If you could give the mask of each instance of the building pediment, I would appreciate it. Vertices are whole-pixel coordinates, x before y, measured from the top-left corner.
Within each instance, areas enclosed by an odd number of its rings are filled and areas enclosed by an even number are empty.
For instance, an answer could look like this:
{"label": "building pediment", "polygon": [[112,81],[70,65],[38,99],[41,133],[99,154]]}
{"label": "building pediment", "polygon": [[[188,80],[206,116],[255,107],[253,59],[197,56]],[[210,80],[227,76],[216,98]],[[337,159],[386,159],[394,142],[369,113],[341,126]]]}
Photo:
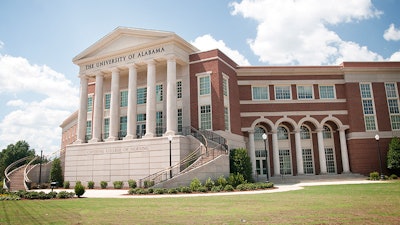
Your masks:
{"label": "building pediment", "polygon": [[151,58],[150,55],[157,56],[164,54],[174,54],[174,50],[179,54],[178,57],[185,53],[189,54],[199,50],[172,32],[119,27],[95,43],[73,58],[73,62],[79,66],[81,72],[88,70],[93,70],[100,69],[98,65],[109,64],[119,65],[122,64],[136,62],[139,57],[144,60],[144,59]]}

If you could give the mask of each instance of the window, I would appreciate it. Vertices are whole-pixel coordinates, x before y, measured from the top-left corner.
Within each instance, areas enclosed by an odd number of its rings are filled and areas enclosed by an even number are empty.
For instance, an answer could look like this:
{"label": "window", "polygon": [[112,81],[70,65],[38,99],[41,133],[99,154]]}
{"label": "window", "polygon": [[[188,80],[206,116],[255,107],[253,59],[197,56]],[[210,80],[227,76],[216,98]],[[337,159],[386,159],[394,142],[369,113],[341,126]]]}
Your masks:
{"label": "window", "polygon": [[323,138],[326,139],[330,139],[332,138],[332,134],[331,130],[328,126],[324,125],[323,128]]}
{"label": "window", "polygon": [[335,97],[335,91],[334,86],[319,86],[319,93],[320,99],[334,99]]}
{"label": "window", "polygon": [[275,86],[275,99],[280,100],[290,100],[291,98],[291,87],[289,86]]}
{"label": "window", "polygon": [[255,100],[268,100],[269,98],[268,87],[252,87],[252,99]]}
{"label": "window", "polygon": [[145,122],[146,120],[146,114],[137,114],[137,122]]}
{"label": "window", "polygon": [[161,102],[159,101],[163,101],[163,86],[161,83],[160,85],[156,85],[156,101]]}
{"label": "window", "polygon": [[106,93],[108,94],[105,94],[105,99],[104,97],[105,101],[104,99],[105,103],[105,109],[110,109],[111,98],[111,94],[110,93]]}
{"label": "window", "polygon": [[223,78],[223,92],[224,96],[228,96],[228,80],[225,78]]}
{"label": "window", "polygon": [[157,113],[156,111],[156,135],[158,136],[162,136],[163,132],[163,115],[162,111],[158,111]]}
{"label": "window", "polygon": [[93,96],[89,96],[88,98],[87,105],[87,111],[90,112],[93,110]]}
{"label": "window", "polygon": [[291,161],[290,150],[286,149],[282,150],[279,150],[279,156],[280,170],[280,174],[282,175],[286,175],[291,174]]}
{"label": "window", "polygon": [[371,84],[369,83],[361,83],[360,86],[360,90],[361,94],[362,102],[364,117],[365,126],[366,130],[376,130],[375,110],[374,109],[374,102],[372,94]]}
{"label": "window", "polygon": [[211,110],[211,106],[209,105],[204,105],[206,106],[201,106],[200,111],[200,128],[201,130],[212,129]]}
{"label": "window", "polygon": [[137,91],[137,104],[144,104],[146,103],[147,93],[147,88],[145,87],[143,88],[138,88]]}
{"label": "window", "polygon": [[385,84],[387,100],[389,111],[391,124],[392,130],[400,130],[400,119],[399,100],[397,92],[397,88],[395,83],[387,83]]}
{"label": "window", "polygon": [[182,121],[182,109],[178,109],[177,112],[177,117],[178,129],[178,133],[182,133],[183,128]]}
{"label": "window", "polygon": [[109,124],[110,120],[109,118],[105,118],[104,121],[104,131],[103,138],[106,139],[109,137]]}
{"label": "window", "polygon": [[178,81],[176,85],[177,91],[177,97],[178,99],[182,98],[182,81]]}
{"label": "window", "polygon": [[314,174],[313,159],[312,149],[302,149],[302,156],[303,162],[304,174]]}
{"label": "window", "polygon": [[257,140],[263,140],[262,136],[265,132],[266,133],[264,129],[261,127],[257,126],[255,129],[254,135],[254,139]]}
{"label": "window", "polygon": [[120,107],[127,107],[128,103],[128,91],[121,91],[120,96]]}
{"label": "window", "polygon": [[312,138],[310,136],[310,130],[305,126],[301,126],[300,131],[300,135],[301,139],[308,139]]}
{"label": "window", "polygon": [[199,87],[200,95],[205,95],[210,94],[211,87],[210,86],[210,76],[204,76],[199,78],[200,83]]}
{"label": "window", "polygon": [[313,99],[313,86],[297,86],[297,91],[298,99]]}
{"label": "window", "polygon": [[127,132],[127,116],[124,116],[120,117],[120,127],[119,138],[122,138],[126,136]]}
{"label": "window", "polygon": [[277,136],[278,134],[278,140],[287,140],[288,138],[288,133],[287,129],[281,126],[278,127],[278,131]]}
{"label": "window", "polygon": [[226,107],[224,109],[224,114],[225,126],[225,130],[228,131],[230,130],[230,122],[229,113],[229,109],[230,108]]}
{"label": "window", "polygon": [[86,140],[90,140],[92,137],[92,121],[87,121],[86,124],[86,134],[85,138]]}
{"label": "window", "polygon": [[325,148],[325,155],[326,161],[327,173],[333,174],[331,173],[336,173],[335,160],[335,156],[333,148]]}

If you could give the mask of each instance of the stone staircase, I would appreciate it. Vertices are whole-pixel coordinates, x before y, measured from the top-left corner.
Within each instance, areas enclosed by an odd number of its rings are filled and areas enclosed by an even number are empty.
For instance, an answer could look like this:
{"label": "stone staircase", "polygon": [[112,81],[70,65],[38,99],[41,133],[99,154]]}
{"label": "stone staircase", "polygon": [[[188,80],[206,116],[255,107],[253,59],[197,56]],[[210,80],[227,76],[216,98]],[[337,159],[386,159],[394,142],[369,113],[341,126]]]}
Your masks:
{"label": "stone staircase", "polygon": [[9,175],[10,183],[10,191],[12,191],[25,190],[24,181],[24,172],[25,166],[21,166],[15,170]]}

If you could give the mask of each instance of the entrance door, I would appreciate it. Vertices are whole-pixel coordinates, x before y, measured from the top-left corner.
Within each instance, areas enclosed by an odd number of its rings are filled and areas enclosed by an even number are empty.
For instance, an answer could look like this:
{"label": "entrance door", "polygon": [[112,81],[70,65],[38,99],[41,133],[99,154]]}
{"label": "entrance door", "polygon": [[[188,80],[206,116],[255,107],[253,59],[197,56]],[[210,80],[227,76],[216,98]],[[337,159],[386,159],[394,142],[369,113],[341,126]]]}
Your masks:
{"label": "entrance door", "polygon": [[265,150],[256,150],[256,170],[258,175],[264,175],[264,177],[267,173],[268,172],[269,174],[269,171],[267,171],[267,167],[268,167],[265,155],[266,154]]}
{"label": "entrance door", "polygon": [[137,138],[142,138],[142,136],[144,136],[146,132],[146,124],[144,123],[138,123],[137,126],[137,130],[136,135],[137,133]]}

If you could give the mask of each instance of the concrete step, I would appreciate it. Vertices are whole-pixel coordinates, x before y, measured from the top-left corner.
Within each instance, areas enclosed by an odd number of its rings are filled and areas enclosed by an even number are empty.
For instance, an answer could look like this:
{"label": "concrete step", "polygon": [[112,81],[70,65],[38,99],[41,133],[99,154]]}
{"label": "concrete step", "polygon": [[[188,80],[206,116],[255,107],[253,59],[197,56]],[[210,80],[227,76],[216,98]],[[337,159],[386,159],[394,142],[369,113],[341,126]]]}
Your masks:
{"label": "concrete step", "polygon": [[24,171],[25,167],[20,167],[20,168],[16,170],[9,176],[10,180],[10,191],[12,191],[25,190],[24,181]]}

